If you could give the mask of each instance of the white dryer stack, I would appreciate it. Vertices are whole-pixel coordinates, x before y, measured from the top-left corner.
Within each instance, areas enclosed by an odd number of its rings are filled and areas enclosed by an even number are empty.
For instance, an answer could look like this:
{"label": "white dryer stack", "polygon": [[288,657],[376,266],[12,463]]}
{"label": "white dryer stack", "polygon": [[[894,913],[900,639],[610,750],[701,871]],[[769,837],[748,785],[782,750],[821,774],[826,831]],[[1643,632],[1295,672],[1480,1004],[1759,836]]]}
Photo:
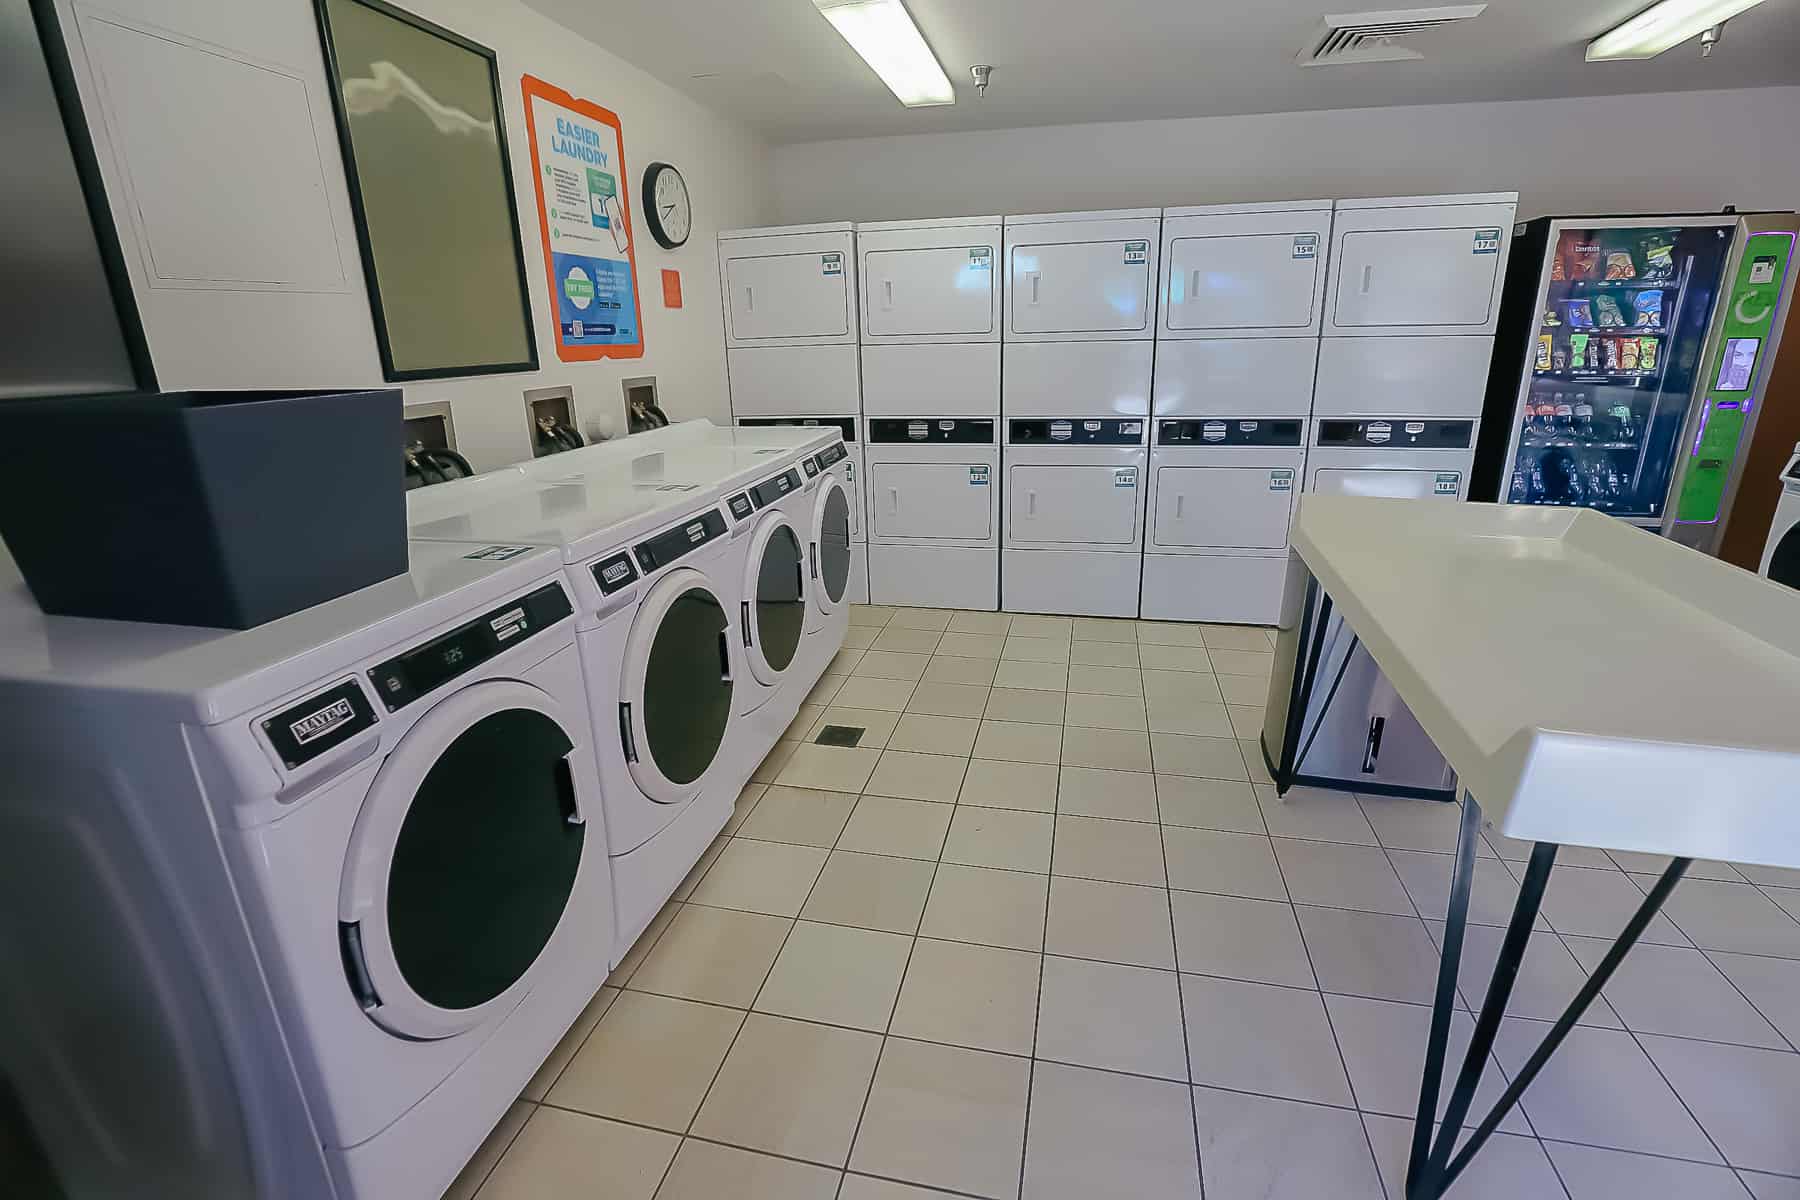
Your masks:
{"label": "white dryer stack", "polygon": [[741,425],[824,425],[840,429],[846,445],[845,474],[852,505],[851,573],[848,597],[853,604],[868,601],[867,539],[863,508],[863,436],[856,305],[855,226],[841,222],[722,231],[718,236],[719,267],[724,306],[728,380],[734,422]]}
{"label": "white dryer stack", "polygon": [[862,224],[857,230],[862,300],[862,388],[867,472],[869,597],[875,603],[993,610],[999,605],[999,427],[1001,386],[999,216]]}
{"label": "white dryer stack", "polygon": [[1164,210],[1154,391],[1148,540],[1145,546],[1141,616],[1154,619],[1273,624],[1279,618],[1286,574],[1288,533],[1304,467],[1307,424],[1311,412],[1332,212],[1330,200],[1217,206]]}
{"label": "white dryer stack", "polygon": [[1510,249],[1517,193],[1480,194],[1339,201],[1336,205],[1324,327],[1314,399],[1314,426],[1308,463],[1308,490],[1460,499],[1465,497],[1500,306],[1500,290]]}
{"label": "white dryer stack", "polygon": [[1153,292],[1160,241],[1160,209],[1005,217],[1006,290],[1002,396],[1006,441],[1003,452],[1006,519],[1002,553],[1002,600],[1008,610],[1127,617],[1138,615],[1145,506],[1143,496],[1154,341]]}

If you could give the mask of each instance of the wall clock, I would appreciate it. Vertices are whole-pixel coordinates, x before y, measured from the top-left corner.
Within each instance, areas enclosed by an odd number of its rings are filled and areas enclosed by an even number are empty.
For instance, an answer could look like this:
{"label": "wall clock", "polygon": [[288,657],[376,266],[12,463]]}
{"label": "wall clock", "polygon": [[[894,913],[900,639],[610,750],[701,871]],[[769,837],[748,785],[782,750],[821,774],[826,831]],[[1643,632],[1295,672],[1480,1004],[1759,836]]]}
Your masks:
{"label": "wall clock", "polygon": [[673,165],[662,162],[654,162],[645,169],[641,191],[642,208],[647,218],[648,227],[655,240],[666,249],[676,249],[686,243],[692,231],[691,201],[684,178]]}

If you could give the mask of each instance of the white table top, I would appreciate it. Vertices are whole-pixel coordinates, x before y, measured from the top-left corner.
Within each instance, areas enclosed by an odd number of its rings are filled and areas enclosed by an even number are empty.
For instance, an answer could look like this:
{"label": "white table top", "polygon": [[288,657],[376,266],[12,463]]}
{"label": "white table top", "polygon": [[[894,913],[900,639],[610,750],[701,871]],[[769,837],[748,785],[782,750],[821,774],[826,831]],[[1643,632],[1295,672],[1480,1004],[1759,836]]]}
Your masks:
{"label": "white table top", "polygon": [[1303,497],[1291,544],[1498,829],[1512,838],[1800,868],[1800,593],[1592,511],[1312,495]]}

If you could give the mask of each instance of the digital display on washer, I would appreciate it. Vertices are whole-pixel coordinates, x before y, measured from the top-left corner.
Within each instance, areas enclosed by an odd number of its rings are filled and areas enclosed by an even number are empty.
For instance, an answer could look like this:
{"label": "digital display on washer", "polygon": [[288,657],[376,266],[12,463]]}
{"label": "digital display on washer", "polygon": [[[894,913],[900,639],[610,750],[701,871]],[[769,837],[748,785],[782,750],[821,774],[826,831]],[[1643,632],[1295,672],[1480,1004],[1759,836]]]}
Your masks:
{"label": "digital display on washer", "polygon": [[511,647],[568,617],[574,611],[561,583],[551,583],[462,625],[369,671],[369,678],[379,698],[391,713]]}
{"label": "digital display on washer", "polygon": [[848,453],[846,446],[842,442],[834,444],[819,452],[814,459],[819,469],[823,470],[846,458]]}
{"label": "digital display on washer", "polygon": [[661,567],[677,560],[727,532],[727,521],[718,509],[710,509],[680,525],[637,544],[634,553],[639,567],[646,575]]}
{"label": "digital display on washer", "polygon": [[1009,424],[1009,443],[1015,445],[1139,445],[1143,443],[1146,421],[1142,418],[1077,418],[1060,418],[1012,419]]}
{"label": "digital display on washer", "polygon": [[1303,422],[1298,420],[1196,418],[1159,421],[1157,429],[1157,444],[1161,446],[1301,446],[1303,439]]}
{"label": "digital display on washer", "polygon": [[750,494],[756,505],[760,509],[775,503],[785,495],[800,487],[802,481],[797,470],[790,469],[781,474],[770,478],[752,488]]}
{"label": "digital display on washer", "polygon": [[1469,420],[1410,420],[1403,418],[1376,418],[1361,420],[1320,420],[1316,444],[1321,447],[1373,447],[1391,449],[1466,449],[1472,442],[1474,422]]}

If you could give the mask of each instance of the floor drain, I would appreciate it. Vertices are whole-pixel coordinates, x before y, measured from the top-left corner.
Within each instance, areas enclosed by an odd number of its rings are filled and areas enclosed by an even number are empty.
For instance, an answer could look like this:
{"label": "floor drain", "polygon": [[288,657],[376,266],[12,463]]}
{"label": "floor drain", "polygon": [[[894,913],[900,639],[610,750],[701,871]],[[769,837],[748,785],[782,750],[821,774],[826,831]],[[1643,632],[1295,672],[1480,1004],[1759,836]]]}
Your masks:
{"label": "floor drain", "polygon": [[815,744],[838,747],[856,747],[866,731],[864,727],[855,727],[839,725],[828,725],[823,727],[815,739]]}

